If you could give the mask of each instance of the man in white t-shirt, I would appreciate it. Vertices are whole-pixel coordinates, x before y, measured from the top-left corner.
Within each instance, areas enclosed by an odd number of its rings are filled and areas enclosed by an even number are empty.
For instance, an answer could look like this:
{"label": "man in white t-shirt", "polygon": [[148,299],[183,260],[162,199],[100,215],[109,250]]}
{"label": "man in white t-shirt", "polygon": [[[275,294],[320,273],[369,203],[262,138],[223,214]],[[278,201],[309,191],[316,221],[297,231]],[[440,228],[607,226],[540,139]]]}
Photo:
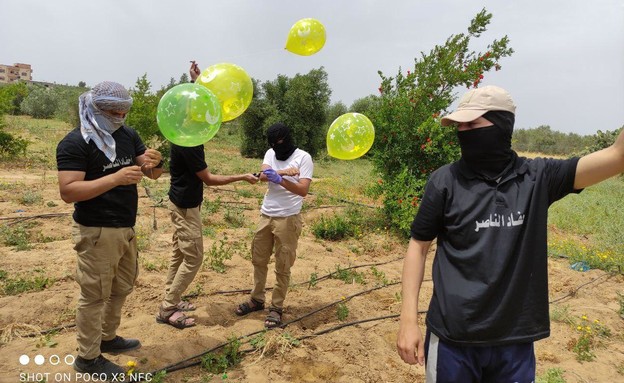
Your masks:
{"label": "man in white t-shirt", "polygon": [[[265,305],[265,287],[270,257],[275,248],[275,265],[276,283],[273,289],[271,303],[265,322],[265,328],[281,327],[283,304],[288,290],[290,279],[290,270],[296,259],[296,250],[302,227],[301,210],[303,199],[307,194],[312,180],[313,164],[311,156],[306,152],[296,147],[289,128],[280,122],[271,126],[267,131],[268,142],[271,147],[266,153],[263,162],[261,180],[270,182],[262,204],[260,221],[252,243],[252,263],[254,267],[254,287],[251,293],[250,300],[239,305],[236,310],[237,315],[242,316],[254,311],[263,310]],[[279,175],[288,169],[298,169],[298,173],[286,172],[293,175]]]}

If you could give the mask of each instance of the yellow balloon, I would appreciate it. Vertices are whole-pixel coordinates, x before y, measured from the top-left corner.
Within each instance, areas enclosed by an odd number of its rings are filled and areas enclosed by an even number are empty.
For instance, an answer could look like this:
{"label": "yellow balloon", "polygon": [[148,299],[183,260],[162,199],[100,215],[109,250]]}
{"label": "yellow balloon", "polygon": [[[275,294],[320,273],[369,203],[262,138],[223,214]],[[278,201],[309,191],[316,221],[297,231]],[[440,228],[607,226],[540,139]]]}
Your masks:
{"label": "yellow balloon", "polygon": [[233,120],[242,114],[251,103],[253,95],[253,84],[251,79],[247,73],[239,66],[229,63],[219,63],[206,68],[197,79],[196,83],[204,86],[214,93],[220,102],[222,109],[222,122]]}
{"label": "yellow balloon", "polygon": [[307,56],[315,54],[324,46],[326,39],[325,29],[322,23],[315,19],[311,18],[307,18],[297,21],[291,28],[287,40],[285,48],[289,51],[298,55]]}
{"label": "yellow balloon", "polygon": [[365,154],[373,145],[375,133],[373,124],[365,115],[357,113],[347,113],[336,118],[330,127],[327,133],[327,146],[328,154],[335,158],[346,160],[350,160],[358,158]]}

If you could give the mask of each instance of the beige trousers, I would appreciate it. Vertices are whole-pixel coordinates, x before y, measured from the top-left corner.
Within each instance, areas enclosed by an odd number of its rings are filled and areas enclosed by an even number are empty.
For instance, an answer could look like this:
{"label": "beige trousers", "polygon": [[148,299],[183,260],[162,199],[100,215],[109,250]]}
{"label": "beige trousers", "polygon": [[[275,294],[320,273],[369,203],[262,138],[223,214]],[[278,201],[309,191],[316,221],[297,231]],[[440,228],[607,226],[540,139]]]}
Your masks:
{"label": "beige trousers", "polygon": [[204,249],[203,248],[202,225],[200,211],[200,207],[187,209],[181,208],[170,202],[169,205],[174,231],[172,240],[173,250],[169,266],[165,289],[165,298],[161,305],[162,311],[172,311],[181,300],[182,293],[186,290],[195,277],[202,265]]}
{"label": "beige trousers", "polygon": [[270,257],[275,248],[275,267],[276,283],[272,293],[271,307],[281,311],[288,291],[290,278],[290,270],[295,261],[298,241],[302,228],[302,219],[300,214],[284,217],[270,217],[263,214],[260,219],[259,225],[252,242],[252,263],[254,267],[254,287],[251,293],[253,299],[260,302],[265,302],[265,288]]}
{"label": "beige trousers", "polygon": [[75,223],[72,234],[77,254],[77,281],[80,286],[80,296],[78,302],[76,316],[77,338],[79,349],[78,356],[87,359],[93,359],[100,355],[100,344],[102,340],[112,340],[115,336],[121,320],[121,310],[127,296],[132,290],[138,274],[138,260],[135,233],[133,228],[88,227]]}

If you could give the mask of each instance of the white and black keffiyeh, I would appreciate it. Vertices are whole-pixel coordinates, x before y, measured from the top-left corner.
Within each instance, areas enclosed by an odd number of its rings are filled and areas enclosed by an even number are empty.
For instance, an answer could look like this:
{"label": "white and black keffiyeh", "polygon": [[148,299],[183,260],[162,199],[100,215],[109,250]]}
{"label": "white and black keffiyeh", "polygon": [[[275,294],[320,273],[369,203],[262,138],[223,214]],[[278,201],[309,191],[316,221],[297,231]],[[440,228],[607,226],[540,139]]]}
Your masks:
{"label": "white and black keffiyeh", "polygon": [[82,94],[79,98],[79,112],[81,133],[86,142],[93,140],[96,145],[106,156],[109,160],[114,161],[116,157],[116,153],[115,142],[112,136],[113,132],[123,125],[125,118],[111,114],[110,112],[118,112],[127,113],[132,105],[132,99],[126,89],[120,84],[113,82],[106,81],[98,84],[91,90]]}

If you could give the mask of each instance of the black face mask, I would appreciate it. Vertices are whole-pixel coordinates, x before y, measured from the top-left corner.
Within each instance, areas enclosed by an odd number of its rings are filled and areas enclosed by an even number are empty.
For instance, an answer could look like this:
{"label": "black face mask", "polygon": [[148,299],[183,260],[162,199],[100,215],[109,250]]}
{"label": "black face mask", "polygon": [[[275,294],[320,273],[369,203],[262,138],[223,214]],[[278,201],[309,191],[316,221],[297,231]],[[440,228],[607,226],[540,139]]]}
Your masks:
{"label": "black face mask", "polygon": [[268,142],[275,152],[277,160],[283,161],[289,158],[297,148],[294,144],[290,129],[286,125],[277,123],[271,126],[267,131],[267,136]]}
{"label": "black face mask", "polygon": [[497,178],[507,167],[515,157],[515,153],[511,148],[511,141],[513,129],[514,117],[512,113],[497,111],[486,113],[483,117],[492,122],[492,126],[457,132],[459,143],[461,148],[462,158],[469,167],[477,174],[490,178]]}

